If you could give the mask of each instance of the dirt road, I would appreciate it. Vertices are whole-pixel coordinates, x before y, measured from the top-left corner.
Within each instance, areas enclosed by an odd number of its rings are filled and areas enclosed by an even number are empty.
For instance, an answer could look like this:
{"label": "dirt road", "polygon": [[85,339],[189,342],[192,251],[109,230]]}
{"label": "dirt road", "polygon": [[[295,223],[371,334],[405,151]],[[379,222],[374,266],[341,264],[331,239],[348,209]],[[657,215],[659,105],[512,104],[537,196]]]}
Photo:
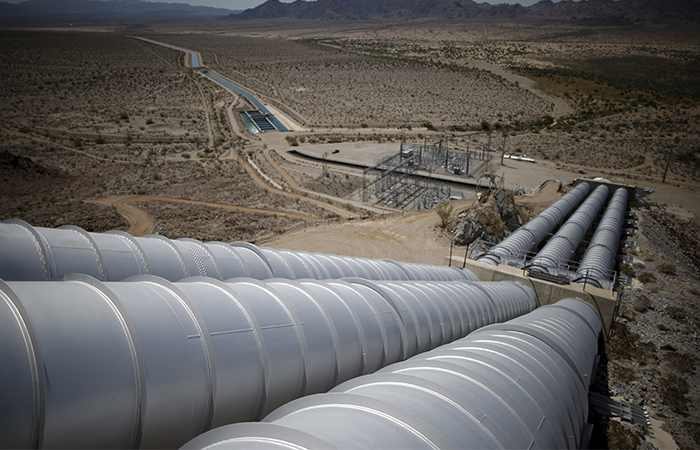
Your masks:
{"label": "dirt road", "polygon": [[[449,253],[450,239],[443,234],[439,227],[440,219],[434,209],[382,216],[376,216],[371,219],[358,220],[304,229],[297,232],[277,235],[257,244],[269,247],[381,259],[386,258],[402,261],[441,265],[444,259]],[[476,200],[460,200],[451,202],[456,211],[464,209],[473,204]],[[463,255],[465,249],[455,249],[455,255]]]}
{"label": "dirt road", "polygon": [[[274,248],[326,253],[379,259],[385,258],[408,262],[442,265],[445,257],[449,256],[451,238],[440,229],[440,218],[434,209],[394,214],[359,220],[304,229],[296,232],[274,236],[257,243]],[[537,213],[561,196],[557,191],[559,183],[550,183],[532,197],[517,197],[515,202],[527,205],[533,213]],[[450,201],[454,214],[473,205],[476,199]],[[453,248],[453,257],[462,258],[466,252],[466,248]]]}
{"label": "dirt road", "polygon": [[308,202],[322,208],[334,213],[344,218],[349,218],[358,215],[340,207],[333,205],[328,201],[324,201],[302,195],[281,190],[273,187],[266,183],[253,168],[246,162],[242,162],[243,165],[251,178],[255,184],[272,193],[274,193],[298,200]]}
{"label": "dirt road", "polygon": [[110,206],[118,210],[129,222],[132,227],[126,232],[134,236],[142,236],[153,232],[155,228],[155,224],[147,212],[134,205],[134,203],[141,202],[161,202],[180,203],[207,206],[232,211],[238,211],[252,213],[258,213],[286,217],[306,221],[315,221],[317,218],[303,214],[246,207],[176,198],[144,195],[133,195],[131,196],[116,196],[102,197],[92,200],[88,200],[85,202]]}

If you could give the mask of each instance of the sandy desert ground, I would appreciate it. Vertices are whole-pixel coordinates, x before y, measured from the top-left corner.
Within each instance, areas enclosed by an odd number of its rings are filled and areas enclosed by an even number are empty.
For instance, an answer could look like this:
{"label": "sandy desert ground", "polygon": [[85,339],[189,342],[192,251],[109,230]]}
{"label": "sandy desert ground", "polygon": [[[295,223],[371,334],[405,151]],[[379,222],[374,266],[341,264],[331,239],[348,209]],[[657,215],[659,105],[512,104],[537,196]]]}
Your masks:
{"label": "sandy desert ground", "polygon": [[[92,232],[119,228],[137,234],[156,232],[172,238],[253,242],[269,246],[437,264],[449,253],[451,236],[434,211],[399,212],[357,202],[363,170],[329,163],[330,176],[323,180],[321,163],[292,157],[287,150],[326,143],[398,147],[402,132],[408,142],[419,143],[426,137],[447,137],[458,146],[467,141],[488,142],[490,131],[494,149],[501,150],[505,134],[505,153],[534,157],[537,163],[493,163],[484,168],[505,176],[506,189],[521,187],[535,195],[515,199],[535,211],[552,202],[556,193],[535,191],[546,178],[567,183],[578,177],[597,176],[654,190],[633,208],[640,214],[638,247],[627,251],[635,260],[623,269],[646,281],[622,292],[622,310],[601,371],[601,390],[648,405],[682,449],[700,446],[697,309],[700,281],[700,194],[699,31],[690,29],[539,26],[512,24],[290,24],[284,27],[221,24],[204,29],[189,23],[102,28],[23,30],[0,30],[0,180],[0,219],[20,218],[36,226],[78,225]],[[188,67],[183,53],[132,38],[140,36],[199,51],[205,66],[253,92],[291,125],[294,132],[253,135],[246,131],[237,112],[253,108],[245,99],[202,77],[201,70]],[[595,445],[619,448],[634,446],[628,431],[643,435],[639,428],[606,424],[611,428]],[[473,205],[473,200],[454,201],[455,214]],[[647,441],[643,449],[662,445]],[[669,160],[665,184],[661,182]]]}

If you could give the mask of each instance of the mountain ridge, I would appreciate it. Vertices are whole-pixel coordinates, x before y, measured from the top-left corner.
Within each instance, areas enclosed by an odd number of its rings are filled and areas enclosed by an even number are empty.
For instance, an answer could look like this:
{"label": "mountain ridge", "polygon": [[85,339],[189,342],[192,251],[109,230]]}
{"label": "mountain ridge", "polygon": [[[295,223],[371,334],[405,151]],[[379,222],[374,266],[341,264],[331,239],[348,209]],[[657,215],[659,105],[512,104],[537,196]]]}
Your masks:
{"label": "mountain ridge", "polygon": [[14,23],[18,24],[36,22],[41,23],[54,22],[73,22],[77,23],[114,20],[135,19],[149,19],[153,20],[195,18],[217,18],[241,12],[236,10],[199,6],[194,6],[184,3],[148,2],[141,0],[109,0],[105,1],[83,0],[29,0],[15,4],[0,1],[0,23],[10,24]]}
{"label": "mountain ridge", "polygon": [[695,0],[584,0],[578,1],[566,0],[554,3],[550,0],[543,0],[529,7],[518,5],[477,3],[472,0],[321,0],[311,1],[297,0],[291,3],[283,3],[278,0],[269,0],[260,5],[237,14],[231,14],[225,19],[240,21],[282,19],[304,21],[409,21],[425,19],[456,20],[513,20],[556,21],[587,25],[624,25],[645,24],[700,23],[700,11]]}

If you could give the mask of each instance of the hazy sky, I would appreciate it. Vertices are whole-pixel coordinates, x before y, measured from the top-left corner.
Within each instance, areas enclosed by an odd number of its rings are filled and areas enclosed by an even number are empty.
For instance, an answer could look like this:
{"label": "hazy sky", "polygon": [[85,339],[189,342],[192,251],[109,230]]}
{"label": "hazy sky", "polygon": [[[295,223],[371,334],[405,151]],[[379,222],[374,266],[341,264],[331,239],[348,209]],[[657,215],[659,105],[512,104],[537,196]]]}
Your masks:
{"label": "hazy sky", "polygon": [[[166,3],[188,3],[191,5],[198,5],[224,8],[236,10],[237,9],[245,9],[252,8],[267,1],[265,0],[145,0],[148,1],[160,1]],[[540,0],[473,0],[479,3],[489,3],[493,4],[504,3],[513,4],[518,3],[524,6],[528,6],[538,2]],[[25,0],[0,0],[1,1],[12,3],[18,3]],[[279,0],[288,4],[295,0]]]}

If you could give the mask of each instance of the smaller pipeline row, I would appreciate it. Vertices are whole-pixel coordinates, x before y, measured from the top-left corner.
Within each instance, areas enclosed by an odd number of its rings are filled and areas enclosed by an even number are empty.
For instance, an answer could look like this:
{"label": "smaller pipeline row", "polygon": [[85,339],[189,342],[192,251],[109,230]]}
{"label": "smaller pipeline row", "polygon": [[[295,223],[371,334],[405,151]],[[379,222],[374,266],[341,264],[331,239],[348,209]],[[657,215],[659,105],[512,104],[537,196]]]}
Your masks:
{"label": "smaller pipeline row", "polygon": [[197,276],[174,283],[148,274],[117,282],[103,282],[82,274],[73,274],[54,281],[0,281],[0,418],[0,448],[176,448],[213,427],[260,419],[285,403],[305,395],[327,391],[339,384],[460,338],[485,325],[505,321],[530,311],[536,307],[534,294],[518,282],[490,282],[372,281],[354,278],[340,280],[234,279],[223,281]]}
{"label": "smaller pipeline row", "polygon": [[620,244],[628,201],[628,191],[622,187],[615,191],[580,263],[574,281],[580,283],[589,283],[597,287],[603,287],[601,282],[610,278],[608,273],[615,268],[616,257]]}
{"label": "smaller pipeline row", "polygon": [[588,415],[588,391],[595,366],[600,323],[594,308],[582,300],[564,299],[553,305],[545,306],[509,322],[485,327],[460,340],[387,367],[375,373],[345,382],[328,393],[311,396],[288,403],[270,414],[260,423],[237,424],[214,429],[188,442],[182,449],[352,449],[468,449],[501,448],[568,449],[581,448]]}
{"label": "smaller pipeline row", "polygon": [[34,227],[21,220],[7,220],[0,223],[0,279],[20,281],[51,280],[70,273],[82,273],[104,281],[119,281],[133,276],[151,274],[173,281],[192,276],[203,276],[222,280],[238,277],[250,277],[262,280],[275,277],[293,279],[337,279],[347,277],[357,277],[375,280],[427,280],[432,281],[479,280],[473,273],[458,268],[353,257],[266,248],[243,242],[224,243],[215,241],[206,243],[193,239],[172,240],[159,235],[135,237],[120,231],[94,233],[69,225],[53,228]]}
{"label": "smaller pipeline row", "polygon": [[529,252],[536,248],[550,232],[556,228],[583,200],[590,192],[590,185],[584,182],[579,184],[540,213],[501,242],[493,247],[486,253],[478,257],[477,260],[491,265],[506,264],[509,260],[522,258]]}
{"label": "smaller pipeline row", "polygon": [[532,269],[556,274],[560,266],[566,261],[571,260],[577,248],[591,227],[608,198],[609,190],[606,185],[602,184],[595,189],[560,228],[557,232],[526,266]]}

